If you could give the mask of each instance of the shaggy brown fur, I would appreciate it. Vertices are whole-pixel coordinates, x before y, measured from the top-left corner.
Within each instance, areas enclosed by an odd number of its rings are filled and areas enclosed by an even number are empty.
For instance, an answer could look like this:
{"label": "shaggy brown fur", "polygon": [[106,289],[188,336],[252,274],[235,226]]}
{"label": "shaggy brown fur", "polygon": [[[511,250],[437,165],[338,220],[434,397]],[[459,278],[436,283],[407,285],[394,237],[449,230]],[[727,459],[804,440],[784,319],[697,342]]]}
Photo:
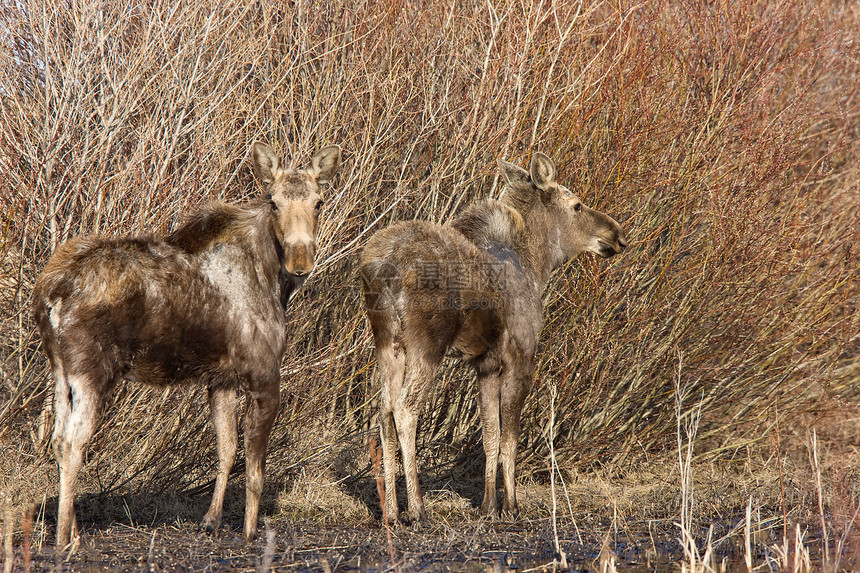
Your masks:
{"label": "shaggy brown fur", "polygon": [[237,388],[242,387],[248,396],[244,432],[247,462],[246,507],[244,534],[249,540],[255,536],[267,441],[279,404],[279,369],[285,345],[283,303],[313,268],[317,220],[321,203],[318,184],[331,179],[340,163],[340,148],[331,145],[315,156],[309,170],[282,170],[272,149],[257,143],[252,149],[254,170],[266,186],[271,200],[244,205],[215,204],[203,208],[167,238],[76,238],[60,246],[46,266],[34,289],[34,312],[55,379],[55,425],[52,444],[61,470],[56,549],[65,547],[76,530],[73,499],[84,450],[96,429],[106,400],[120,378],[157,385],[197,380],[207,385],[217,440],[219,468],[211,505],[202,523],[212,530],[220,525],[225,488],[237,449]]}
{"label": "shaggy brown fur", "polygon": [[606,215],[584,206],[577,196],[556,182],[556,166],[547,156],[535,152],[528,172],[506,161],[498,161],[506,183],[501,200],[484,202],[469,207],[447,226],[418,221],[400,223],[374,234],[361,254],[360,271],[365,292],[366,309],[376,344],[375,351],[381,377],[380,422],[385,478],[385,510],[390,521],[398,516],[395,489],[397,443],[399,439],[406,479],[409,518],[416,521],[427,518],[418,481],[415,446],[417,416],[431,386],[436,369],[447,352],[452,351],[474,367],[477,374],[484,446],[486,455],[485,490],[481,511],[486,514],[497,514],[496,485],[497,464],[501,458],[504,486],[503,511],[518,515],[515,487],[515,462],[522,404],[532,384],[535,354],[542,321],[541,295],[553,270],[586,250],[605,258],[621,252],[628,244],[619,224]]}

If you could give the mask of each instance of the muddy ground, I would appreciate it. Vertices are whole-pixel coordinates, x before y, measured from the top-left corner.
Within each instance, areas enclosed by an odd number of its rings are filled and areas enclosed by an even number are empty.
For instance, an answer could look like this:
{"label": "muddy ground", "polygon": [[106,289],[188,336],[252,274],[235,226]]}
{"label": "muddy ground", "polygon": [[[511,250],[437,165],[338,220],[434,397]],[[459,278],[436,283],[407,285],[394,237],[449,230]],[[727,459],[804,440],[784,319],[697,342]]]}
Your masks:
{"label": "muddy ground", "polygon": [[[207,493],[185,498],[181,494],[83,495],[78,497],[78,517],[84,531],[79,546],[72,552],[56,558],[52,544],[56,500],[49,499],[37,511],[32,554],[33,571],[374,571],[516,571],[559,570],[561,557],[556,548],[556,533],[570,571],[598,571],[612,559],[620,571],[677,571],[684,557],[677,525],[680,500],[677,473],[669,463],[621,473],[617,470],[570,476],[563,490],[557,482],[555,529],[551,485],[542,480],[526,478],[520,484],[521,519],[517,522],[480,518],[477,509],[482,489],[480,478],[452,484],[451,477],[422,475],[430,523],[386,529],[381,526],[374,482],[369,477],[351,483],[326,480],[324,475],[298,476],[290,485],[271,484],[266,489],[259,538],[251,544],[240,540],[244,492],[238,479],[228,490],[224,527],[214,534],[198,531],[197,523],[208,505]],[[804,474],[784,475],[781,489],[778,476],[765,465],[752,472],[746,463],[735,466],[710,464],[697,468],[695,487],[695,532],[703,552],[709,526],[718,560],[742,567],[744,552],[743,533],[746,499],[753,496],[751,531],[754,563],[765,569],[783,535],[782,502],[785,498],[790,532],[799,523],[805,533],[803,542],[815,560],[820,558],[820,527],[816,526],[815,499],[800,481]],[[20,534],[16,546],[16,568],[24,564]],[[843,568],[854,563],[846,550]]]}
{"label": "muddy ground", "polygon": [[[34,555],[35,570],[109,571],[393,571],[392,563],[401,571],[506,571],[549,567],[559,557],[555,554],[552,527],[547,523],[510,523],[498,522],[455,527],[440,524],[418,529],[397,528],[391,532],[391,549],[384,529],[372,524],[357,526],[321,526],[305,523],[273,524],[252,544],[243,543],[235,530],[212,535],[199,532],[194,524],[175,524],[156,527],[131,527],[119,524],[88,534],[79,549],[69,557],[55,560],[48,545]],[[595,569],[600,562],[596,543],[579,543],[573,531],[563,529],[559,534],[571,568],[578,570]],[[615,545],[621,565],[636,568],[670,564],[672,555],[652,555],[642,546],[622,542]]]}
{"label": "muddy ground", "polygon": [[[551,519],[513,522],[476,520],[468,523],[435,522],[425,526],[393,528],[388,532],[376,522],[356,525],[320,525],[310,522],[287,523],[269,520],[254,543],[244,543],[239,535],[241,523],[213,534],[199,531],[195,523],[166,523],[155,526],[132,526],[116,523],[103,528],[86,528],[79,547],[72,553],[56,558],[49,542],[34,550],[33,559],[34,570],[83,571],[385,571],[397,569],[403,571],[522,571],[558,567],[561,557],[556,551]],[[595,570],[600,568],[602,544],[607,541],[602,559],[615,558],[619,568],[630,570],[669,569],[681,556],[680,547],[675,540],[651,543],[646,524],[633,524],[636,530],[628,532],[614,529],[613,524],[585,518],[577,531],[568,519],[558,527],[559,542],[571,570]],[[651,524],[651,533],[661,538],[666,524]]]}

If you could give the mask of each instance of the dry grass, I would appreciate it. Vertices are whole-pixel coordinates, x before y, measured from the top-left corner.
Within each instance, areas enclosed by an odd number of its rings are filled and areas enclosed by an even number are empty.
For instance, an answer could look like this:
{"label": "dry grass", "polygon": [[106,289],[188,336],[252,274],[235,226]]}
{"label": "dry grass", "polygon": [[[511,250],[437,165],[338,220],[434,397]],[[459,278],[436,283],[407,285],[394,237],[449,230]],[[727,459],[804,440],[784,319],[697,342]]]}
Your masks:
{"label": "dry grass", "polygon": [[[316,4],[152,2],[146,3],[22,0],[0,6],[0,205],[0,442],[21,435],[29,457],[45,461],[51,421],[49,377],[29,309],[33,281],[56,244],[76,234],[164,233],[196,206],[212,198],[243,200],[259,192],[244,161],[252,140],[265,140],[299,163],[324,143],[337,142],[345,149],[344,169],[326,196],[318,269],[288,311],[290,344],[283,371],[283,403],[269,450],[270,475],[288,488],[300,469],[371,423],[374,391],[369,335],[360,307],[354,262],[369,233],[393,221],[416,217],[445,222],[465,204],[498,193],[495,159],[502,156],[524,164],[534,148],[549,153],[560,166],[560,179],[590,203],[622,220],[633,247],[609,263],[587,258],[559,272],[546,295],[546,319],[536,385],[523,413],[522,466],[536,479],[547,475],[548,437],[563,472],[625,468],[672,448],[674,440],[673,376],[680,351],[689,395],[703,398],[697,452],[713,459],[742,460],[753,443],[772,448],[767,438],[778,419],[788,448],[803,448],[804,428],[817,426],[856,445],[856,401],[860,378],[860,186],[859,10],[855,4],[827,0],[779,0],[754,6],[744,2],[486,3],[334,2]],[[118,388],[94,443],[83,478],[91,491],[185,490],[204,486],[214,473],[213,437],[201,389]],[[480,445],[474,389],[463,371],[446,367],[422,421],[421,452],[436,461],[469,460]],[[552,436],[548,432],[550,380],[557,388]],[[367,460],[352,449],[350,464],[367,472]]]}
{"label": "dry grass", "polygon": [[282,518],[294,521],[305,521],[327,525],[335,523],[358,523],[370,521],[371,515],[366,505],[342,489],[337,480],[326,474],[302,472],[301,477],[293,481],[291,487],[280,494],[277,501],[278,510]]}

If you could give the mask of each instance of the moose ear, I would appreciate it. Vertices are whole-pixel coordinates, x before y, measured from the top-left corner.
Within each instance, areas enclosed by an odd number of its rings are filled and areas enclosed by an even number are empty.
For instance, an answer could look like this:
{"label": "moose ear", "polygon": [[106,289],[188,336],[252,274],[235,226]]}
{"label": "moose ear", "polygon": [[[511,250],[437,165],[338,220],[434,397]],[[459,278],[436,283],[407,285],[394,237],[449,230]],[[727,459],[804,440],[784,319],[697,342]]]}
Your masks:
{"label": "moose ear", "polygon": [[507,184],[514,186],[518,184],[529,184],[529,173],[523,169],[505,160],[500,158],[497,163],[504,178]]}
{"label": "moose ear", "polygon": [[553,188],[556,182],[556,167],[553,161],[546,155],[536,151],[532,156],[530,163],[530,169],[531,179],[535,186],[544,191],[548,191]]}
{"label": "moose ear", "polygon": [[269,145],[259,142],[255,142],[252,146],[252,164],[254,172],[258,179],[266,185],[271,184],[281,172],[278,157]]}
{"label": "moose ear", "polygon": [[335,175],[339,167],[341,160],[341,148],[337,145],[331,145],[322,149],[313,157],[310,168],[308,171],[316,177],[319,183],[328,183]]}

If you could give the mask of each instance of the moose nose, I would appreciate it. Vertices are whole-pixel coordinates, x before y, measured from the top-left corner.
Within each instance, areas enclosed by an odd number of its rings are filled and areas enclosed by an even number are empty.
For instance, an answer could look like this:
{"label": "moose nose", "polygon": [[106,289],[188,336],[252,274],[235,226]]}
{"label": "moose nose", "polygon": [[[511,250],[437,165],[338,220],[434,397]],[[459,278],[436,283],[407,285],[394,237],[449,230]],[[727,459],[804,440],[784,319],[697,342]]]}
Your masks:
{"label": "moose nose", "polygon": [[286,268],[293,276],[298,277],[305,277],[310,274],[313,269],[312,261],[302,261],[297,264],[289,265]]}
{"label": "moose nose", "polygon": [[622,251],[628,247],[628,243],[625,236],[622,234],[619,234],[617,241]]}
{"label": "moose nose", "polygon": [[314,243],[298,243],[300,244],[285,245],[285,269],[294,276],[299,277],[304,277],[310,273],[314,267],[315,247]]}

